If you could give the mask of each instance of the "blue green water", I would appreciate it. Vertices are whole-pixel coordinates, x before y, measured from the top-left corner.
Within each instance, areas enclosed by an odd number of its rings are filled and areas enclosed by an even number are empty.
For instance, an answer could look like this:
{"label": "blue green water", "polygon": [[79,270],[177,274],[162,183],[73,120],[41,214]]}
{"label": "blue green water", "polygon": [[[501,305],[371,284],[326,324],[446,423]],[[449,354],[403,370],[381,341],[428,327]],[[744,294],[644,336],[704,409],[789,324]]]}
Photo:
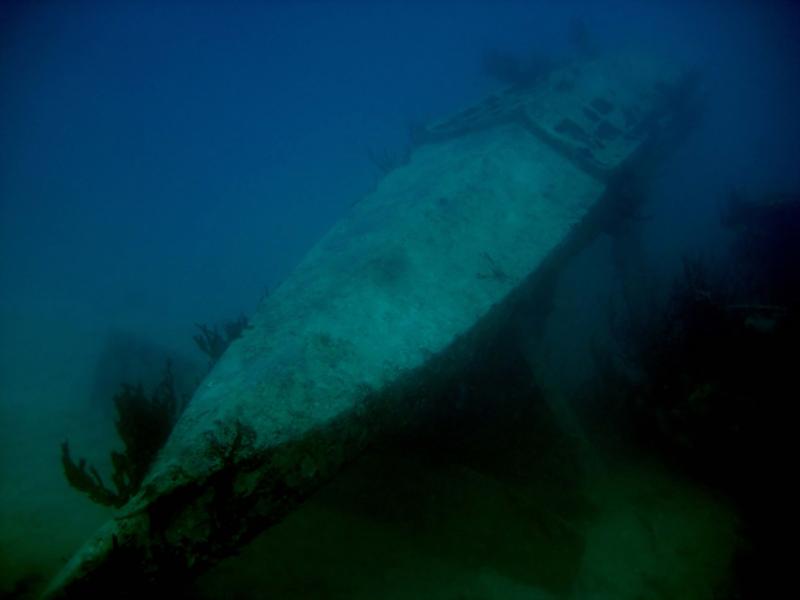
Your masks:
{"label": "blue green water", "polygon": [[[202,577],[192,592],[203,598],[562,598],[735,598],[736,574],[750,516],[713,482],[635,444],[619,443],[603,411],[589,405],[598,353],[618,357],[608,334],[615,324],[609,306],[625,295],[617,254],[639,253],[637,293],[665,294],[685,255],[722,256],[732,234],[720,225],[719,208],[734,190],[755,198],[800,186],[800,49],[796,34],[800,13],[791,2],[526,2],[28,3],[0,3],[0,592],[16,598],[34,595],[91,532],[113,514],[68,487],[62,473],[57,447],[65,439],[104,474],[111,470],[107,451],[116,441],[110,397],[123,381],[156,382],[165,359],[171,356],[187,389],[205,372],[207,359],[192,342],[197,322],[214,324],[254,310],[260,299],[288,275],[311,246],[382,176],[381,156],[402,156],[413,126],[452,113],[509,83],[509,64],[532,69],[573,60],[588,52],[637,48],[660,53],[697,69],[704,81],[704,111],[698,128],[649,180],[634,246],[604,233],[564,274],[544,336],[547,385],[570,403],[566,414],[581,421],[578,432],[546,410],[545,451],[527,443],[501,453],[491,432],[473,442],[489,459],[477,466],[463,447],[441,456],[416,439],[383,449],[357,463],[284,522]],[[518,465],[525,477],[504,478],[506,463],[532,454],[543,459]]]}

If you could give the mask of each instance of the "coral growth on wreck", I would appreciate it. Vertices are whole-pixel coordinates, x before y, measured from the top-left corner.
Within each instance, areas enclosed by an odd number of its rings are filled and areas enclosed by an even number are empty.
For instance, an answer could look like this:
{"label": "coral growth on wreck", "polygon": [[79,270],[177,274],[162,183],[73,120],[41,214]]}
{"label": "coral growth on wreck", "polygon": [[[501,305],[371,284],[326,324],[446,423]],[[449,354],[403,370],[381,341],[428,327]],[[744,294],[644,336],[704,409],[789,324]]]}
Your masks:
{"label": "coral growth on wreck", "polygon": [[192,336],[197,346],[209,359],[210,367],[213,367],[232,342],[240,337],[249,323],[247,317],[242,315],[237,318],[224,323],[221,333],[216,326],[210,327],[205,324],[195,324],[200,333]]}
{"label": "coral growth on wreck", "polygon": [[149,396],[142,385],[123,384],[113,399],[117,412],[116,431],[125,448],[121,451],[111,451],[112,474],[111,479],[113,487],[107,486],[96,467],[87,464],[85,458],[80,458],[77,463],[72,458],[67,440],[61,444],[61,461],[65,477],[72,487],[88,495],[91,500],[99,504],[116,507],[124,505],[139,489],[158,452],[165,443],[186,403],[185,399],[178,396],[174,382],[171,363],[167,362],[162,379]]}

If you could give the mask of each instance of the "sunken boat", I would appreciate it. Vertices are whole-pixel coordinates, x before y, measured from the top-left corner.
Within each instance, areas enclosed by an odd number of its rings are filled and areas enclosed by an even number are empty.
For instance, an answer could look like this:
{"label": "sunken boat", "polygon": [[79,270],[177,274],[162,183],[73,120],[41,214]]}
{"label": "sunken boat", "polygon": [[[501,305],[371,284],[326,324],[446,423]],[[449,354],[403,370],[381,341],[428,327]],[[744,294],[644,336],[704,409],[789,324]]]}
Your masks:
{"label": "sunken boat", "polygon": [[438,400],[436,390],[450,382],[492,336],[502,335],[520,309],[545,315],[558,274],[569,260],[600,233],[629,218],[639,197],[632,188],[690,128],[692,77],[675,65],[640,55],[620,54],[593,58],[557,67],[531,84],[506,89],[420,131],[407,161],[388,172],[308,253],[291,275],[261,304],[243,336],[233,343],[202,382],[138,493],[77,552],[51,584],[47,594],[54,597],[84,597],[118,593],[124,581],[138,587],[195,575],[236,551],[262,531],[280,521],[382,435],[425,419]]}

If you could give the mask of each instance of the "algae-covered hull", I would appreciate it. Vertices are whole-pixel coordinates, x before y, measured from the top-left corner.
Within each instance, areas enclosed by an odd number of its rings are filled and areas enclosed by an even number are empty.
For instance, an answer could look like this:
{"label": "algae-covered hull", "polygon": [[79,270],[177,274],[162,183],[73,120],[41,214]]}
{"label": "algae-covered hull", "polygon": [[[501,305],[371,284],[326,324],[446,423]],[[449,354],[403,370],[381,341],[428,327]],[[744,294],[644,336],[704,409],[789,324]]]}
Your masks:
{"label": "algae-covered hull", "polygon": [[283,517],[378,435],[422,416],[436,400],[437,386],[457,373],[463,357],[477,350],[481,338],[500,327],[515,299],[535,296],[571,253],[607,223],[608,183],[624,164],[633,163],[656,135],[670,130],[683,74],[662,63],[628,55],[596,59],[558,69],[527,89],[509,89],[428,128],[406,164],[389,173],[308,254],[290,277],[261,305],[244,336],[233,344],[199,388],[137,497],[77,553],[49,589],[53,595],[117,589],[121,580],[147,582],[200,571]]}

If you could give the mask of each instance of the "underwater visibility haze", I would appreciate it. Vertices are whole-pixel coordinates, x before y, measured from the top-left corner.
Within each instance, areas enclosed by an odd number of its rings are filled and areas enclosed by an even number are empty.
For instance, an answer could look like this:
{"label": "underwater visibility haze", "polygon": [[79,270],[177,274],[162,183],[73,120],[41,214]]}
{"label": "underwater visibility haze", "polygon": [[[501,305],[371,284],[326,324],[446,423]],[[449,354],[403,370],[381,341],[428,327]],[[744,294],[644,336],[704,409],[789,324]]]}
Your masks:
{"label": "underwater visibility haze", "polygon": [[192,598],[746,599],[783,597],[792,571],[781,543],[795,512],[789,497],[800,306],[800,12],[791,1],[587,2],[5,2],[0,5],[0,598],[142,597],[150,593]]}

